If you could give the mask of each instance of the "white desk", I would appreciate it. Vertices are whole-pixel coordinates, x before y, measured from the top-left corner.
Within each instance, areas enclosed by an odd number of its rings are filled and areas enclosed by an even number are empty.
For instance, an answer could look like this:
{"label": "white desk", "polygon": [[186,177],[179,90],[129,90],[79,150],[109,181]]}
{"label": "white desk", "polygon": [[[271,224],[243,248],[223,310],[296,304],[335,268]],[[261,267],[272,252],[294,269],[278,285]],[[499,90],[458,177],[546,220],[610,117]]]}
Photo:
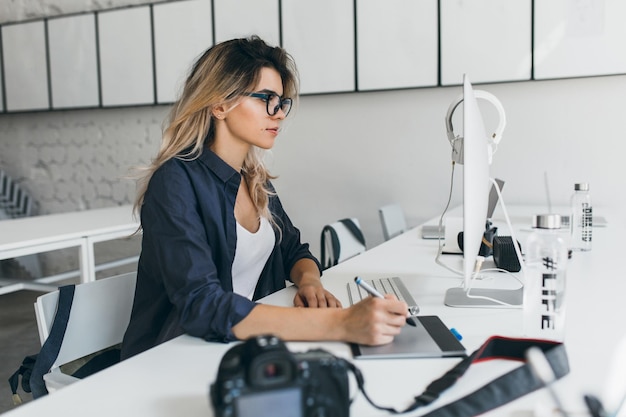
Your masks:
{"label": "white desk", "polygon": [[[78,247],[80,263],[80,282],[87,282],[95,280],[95,274],[94,243],[121,238],[129,236],[137,230],[139,223],[133,219],[131,205],[30,217],[0,221],[0,259],[7,259],[65,248]],[[0,287],[0,294],[23,289],[51,289],[47,286],[42,284],[43,280],[14,283]]]}
{"label": "white desk", "polygon": [[[24,405],[9,413],[6,417],[35,416],[103,416],[126,415],[151,417],[168,416],[210,417],[214,415],[208,399],[209,384],[214,381],[219,361],[230,345],[211,343],[187,336],[182,336],[46,397]],[[625,229],[618,217],[608,216],[610,227],[594,229],[594,249],[587,253],[575,253],[568,270],[568,307],[566,344],[572,372],[554,385],[570,411],[584,411],[583,393],[601,394],[608,374],[613,347],[624,336],[624,328],[611,323],[626,316],[626,307],[622,301],[626,290],[619,243]],[[347,296],[344,285],[357,273],[365,277],[401,275],[420,304],[423,315],[438,314],[449,327],[455,327],[464,337],[463,342],[470,354],[491,335],[521,336],[522,315],[520,310],[487,309],[455,309],[442,305],[445,289],[460,284],[460,279],[434,262],[437,242],[421,240],[418,228],[414,229],[327,271],[323,278],[325,285],[347,304]],[[456,363],[459,359],[357,360],[356,364],[364,373],[366,389],[374,400],[381,404],[401,408],[409,404],[412,397],[422,392],[428,383],[441,375]],[[518,365],[502,361],[490,361],[471,368],[466,375],[430,408],[436,408],[475,389],[490,379]],[[540,390],[485,415],[519,417],[522,410],[532,410],[539,404],[552,405],[547,390]],[[289,343],[291,350],[306,350],[312,347],[323,347],[340,356],[351,357],[348,346],[341,343]],[[373,409],[359,393],[350,413],[354,417],[386,416],[390,414]],[[293,289],[289,288],[265,298],[264,302],[284,305],[292,302]],[[510,285],[511,278],[499,277],[488,284]],[[409,414],[413,416],[427,412],[428,407]],[[449,261],[460,265],[460,258],[450,256]],[[520,233],[517,237],[523,241],[527,236]]]}

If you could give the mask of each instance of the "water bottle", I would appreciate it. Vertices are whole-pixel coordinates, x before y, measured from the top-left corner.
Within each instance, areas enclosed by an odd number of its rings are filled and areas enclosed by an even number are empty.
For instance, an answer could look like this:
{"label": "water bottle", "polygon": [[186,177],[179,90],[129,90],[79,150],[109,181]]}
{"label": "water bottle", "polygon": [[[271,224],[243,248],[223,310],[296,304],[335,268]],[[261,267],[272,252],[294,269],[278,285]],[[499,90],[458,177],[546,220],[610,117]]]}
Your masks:
{"label": "water bottle", "polygon": [[576,183],[574,188],[575,190],[571,200],[571,213],[570,226],[572,237],[572,250],[588,251],[592,249],[592,209],[591,198],[589,192],[589,185],[586,183]]}
{"label": "water bottle", "polygon": [[558,341],[563,341],[564,337],[565,313],[565,287],[568,252],[567,246],[559,230],[561,226],[561,216],[556,214],[536,215],[533,220],[533,231],[526,242],[525,278],[523,307],[524,333],[525,337]]}

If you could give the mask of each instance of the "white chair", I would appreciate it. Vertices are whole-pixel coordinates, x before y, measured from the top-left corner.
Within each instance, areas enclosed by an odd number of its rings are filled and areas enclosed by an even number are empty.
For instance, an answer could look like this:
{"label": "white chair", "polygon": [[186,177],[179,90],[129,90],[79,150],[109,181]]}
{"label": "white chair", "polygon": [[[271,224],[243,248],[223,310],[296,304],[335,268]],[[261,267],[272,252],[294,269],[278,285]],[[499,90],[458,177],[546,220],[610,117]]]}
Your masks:
{"label": "white chair", "polygon": [[379,208],[379,215],[382,226],[384,239],[388,240],[402,233],[408,229],[403,211],[399,204],[390,204]]}
{"label": "white chair", "polygon": [[[49,373],[43,376],[46,387],[50,393],[79,380],[73,376],[62,373],[59,366],[63,365],[91,354],[121,343],[129,321],[135,292],[136,272],[132,272],[78,285],[76,287],[68,323],[59,354]],[[42,345],[49,336],[56,310],[59,294],[59,290],[39,296],[34,304],[40,340]]]}
{"label": "white chair", "polygon": [[321,242],[322,265],[324,269],[328,268],[364,252],[366,249],[365,241],[358,219],[353,218],[343,219],[325,226],[322,231]]}

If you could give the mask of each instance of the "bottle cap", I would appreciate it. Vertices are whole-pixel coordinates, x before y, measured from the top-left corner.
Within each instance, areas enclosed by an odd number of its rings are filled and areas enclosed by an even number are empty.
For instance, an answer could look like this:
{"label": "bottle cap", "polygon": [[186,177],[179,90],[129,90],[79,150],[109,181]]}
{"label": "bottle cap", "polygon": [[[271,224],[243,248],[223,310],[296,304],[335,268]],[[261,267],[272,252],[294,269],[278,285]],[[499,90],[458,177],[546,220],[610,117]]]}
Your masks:
{"label": "bottle cap", "polygon": [[587,183],[576,183],[574,187],[575,191],[588,191],[589,189],[589,184]]}
{"label": "bottle cap", "polygon": [[533,228],[548,229],[561,229],[561,216],[557,214],[543,214],[541,215],[535,215],[533,218]]}

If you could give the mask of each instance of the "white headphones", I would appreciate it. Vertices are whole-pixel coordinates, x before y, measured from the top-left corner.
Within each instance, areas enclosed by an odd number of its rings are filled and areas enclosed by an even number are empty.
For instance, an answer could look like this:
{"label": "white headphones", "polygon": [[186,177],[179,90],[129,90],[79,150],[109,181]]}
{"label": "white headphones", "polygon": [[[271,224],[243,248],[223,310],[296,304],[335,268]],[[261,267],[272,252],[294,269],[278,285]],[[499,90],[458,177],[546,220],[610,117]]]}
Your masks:
{"label": "white headphones", "polygon": [[[501,139],[506,123],[506,118],[503,106],[495,96],[485,91],[479,90],[474,90],[474,94],[476,98],[485,99],[494,105],[498,112],[499,116],[499,123],[494,133],[488,138],[489,150],[489,157],[488,155],[489,164],[491,164],[493,154],[497,151],[497,146]],[[456,163],[463,164],[463,137],[459,135],[455,135],[453,131],[452,120],[453,113],[463,100],[463,94],[460,94],[451,104],[448,109],[446,117],[446,126],[448,139],[452,147],[452,160]]]}

